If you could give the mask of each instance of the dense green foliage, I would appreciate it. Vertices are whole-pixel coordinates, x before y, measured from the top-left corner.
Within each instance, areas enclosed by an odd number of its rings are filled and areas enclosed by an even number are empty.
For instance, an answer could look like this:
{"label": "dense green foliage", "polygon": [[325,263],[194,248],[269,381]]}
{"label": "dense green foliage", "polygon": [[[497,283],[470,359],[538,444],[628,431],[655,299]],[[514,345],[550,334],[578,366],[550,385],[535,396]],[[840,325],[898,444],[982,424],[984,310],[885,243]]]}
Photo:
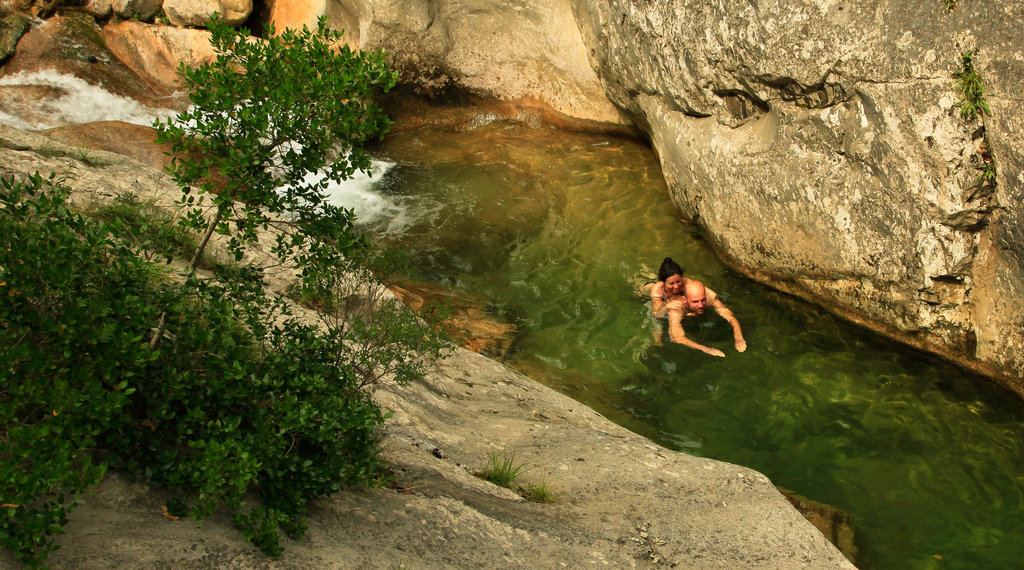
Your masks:
{"label": "dense green foliage", "polygon": [[[27,563],[40,562],[53,545],[47,535],[58,532],[74,502],[63,499],[96,482],[109,463],[139,473],[167,488],[191,492],[186,514],[205,516],[221,503],[237,509],[249,488],[258,490],[264,510],[293,525],[309,499],[347,486],[372,482],[378,470],[374,429],[382,419],[347,362],[337,357],[338,342],[317,328],[283,315],[281,302],[265,296],[258,270],[243,269],[219,282],[191,280],[183,286],[170,285],[120,237],[125,227],[91,220],[67,209],[65,188],[49,185],[37,177],[29,185],[3,180],[1,228],[4,244],[0,326],[0,379],[4,385],[0,422],[6,428],[0,453],[0,489],[6,505],[0,512],[3,545],[21,553]],[[161,306],[170,308],[168,322],[175,338],[154,351],[146,345],[138,323],[153,322]]]}
{"label": "dense green foliage", "polygon": [[[232,511],[242,532],[268,554],[279,555],[278,532],[299,537],[306,504],[312,499],[351,485],[373,484],[382,478],[376,429],[384,418],[366,391],[388,373],[401,382],[424,374],[421,358],[439,354],[449,345],[443,335],[386,297],[373,272],[376,256],[352,226],[351,212],[324,203],[325,180],[341,180],[370,163],[360,145],[386,127],[388,122],[368,98],[375,87],[388,88],[395,79],[378,54],[355,55],[330,49],[339,36],[322,23],[317,31],[288,32],[259,43],[214,21],[213,42],[221,56],[214,65],[183,72],[193,89],[194,109],[174,122],[159,125],[161,140],[173,142],[177,155],[170,174],[184,188],[185,223],[178,229],[128,195],[86,217],[68,205],[69,189],[55,179],[0,180],[0,401],[0,543],[32,566],[44,562],[79,495],[112,466],[177,492],[167,507],[171,514],[204,517],[222,505]],[[320,322],[293,317],[287,300],[266,293],[261,266],[210,264],[214,276],[200,279],[195,271],[213,231],[229,235],[235,259],[243,259],[243,246],[272,224],[279,231],[275,249],[282,261],[295,265],[302,298],[318,300]],[[179,279],[153,260],[192,257]],[[208,219],[201,202],[212,195],[213,215]],[[202,230],[197,244],[185,231]],[[328,172],[325,178],[308,177],[319,169]]]}
{"label": "dense green foliage", "polygon": [[[234,30],[215,18],[209,25],[212,44],[218,54],[216,60],[196,68],[181,68],[193,105],[189,111],[168,122],[157,122],[158,142],[172,144],[175,156],[169,173],[184,190],[183,202],[191,209],[186,221],[195,229],[231,235],[230,247],[240,259],[244,243],[256,241],[258,229],[265,229],[273,216],[287,213],[298,231],[280,239],[275,252],[285,258],[306,247],[309,239],[326,239],[342,250],[350,249],[358,239],[351,230],[351,212],[324,201],[327,186],[371,166],[362,145],[383,133],[391,123],[370,96],[393,87],[396,78],[379,52],[352,53],[345,44],[334,50],[342,33],[330,30],[322,18],[316,31],[288,29],[276,36],[271,26],[265,31],[266,41],[254,41],[245,30]],[[203,202],[207,196],[213,201],[214,215],[207,219]]]}
{"label": "dense green foliage", "polygon": [[43,193],[44,181],[37,176],[26,185],[0,178],[0,320],[0,438],[0,544],[19,552],[26,564],[40,563],[54,546],[49,535],[60,531],[74,502],[73,495],[97,481],[106,468],[88,453],[109,429],[120,429],[123,411],[135,389],[134,376],[147,369],[156,355],[145,348],[139,327],[125,326],[127,319],[153,317],[148,298],[153,296],[148,271],[123,243],[111,238],[107,229],[67,210],[65,188]]}

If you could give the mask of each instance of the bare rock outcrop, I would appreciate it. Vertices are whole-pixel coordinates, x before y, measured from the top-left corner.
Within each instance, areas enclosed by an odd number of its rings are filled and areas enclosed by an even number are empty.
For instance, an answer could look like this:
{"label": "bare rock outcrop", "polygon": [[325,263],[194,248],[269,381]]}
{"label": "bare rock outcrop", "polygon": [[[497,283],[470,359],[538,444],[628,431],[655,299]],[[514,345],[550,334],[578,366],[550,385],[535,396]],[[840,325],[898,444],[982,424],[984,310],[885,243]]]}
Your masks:
{"label": "bare rock outcrop", "polygon": [[449,90],[455,89],[481,97],[517,102],[527,107],[545,107],[562,114],[589,121],[623,123],[624,119],[616,108],[608,102],[596,73],[589,64],[587,52],[568,4],[562,1],[518,0],[513,2],[444,0],[389,0],[369,2],[362,0],[329,0],[311,3],[288,0],[271,0],[263,18],[273,21],[278,29],[314,25],[318,16],[327,15],[332,25],[346,30],[346,42],[363,49],[386,49],[391,55],[391,61],[401,73],[401,81],[427,96],[443,98]]}
{"label": "bare rock outcrop", "polygon": [[162,6],[165,13],[170,23],[176,26],[191,27],[202,27],[216,12],[225,23],[232,26],[242,24],[253,11],[252,0],[164,0]]}

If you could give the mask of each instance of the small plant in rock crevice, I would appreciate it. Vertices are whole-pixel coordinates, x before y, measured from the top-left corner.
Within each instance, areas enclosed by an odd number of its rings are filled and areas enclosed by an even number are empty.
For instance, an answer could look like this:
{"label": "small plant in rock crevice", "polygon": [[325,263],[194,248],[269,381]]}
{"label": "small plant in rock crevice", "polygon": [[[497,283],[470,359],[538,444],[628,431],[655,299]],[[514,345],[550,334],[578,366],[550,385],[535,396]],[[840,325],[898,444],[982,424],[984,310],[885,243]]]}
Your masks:
{"label": "small plant in rock crevice", "polygon": [[989,108],[985,99],[984,85],[974,65],[974,53],[972,49],[961,53],[962,70],[954,74],[954,87],[960,96],[959,108],[961,117],[968,120],[990,114]]}
{"label": "small plant in rock crevice", "polygon": [[[985,89],[982,79],[975,66],[975,51],[967,50],[961,54],[961,71],[954,74],[954,87],[960,96],[960,100],[957,104],[962,119],[970,121],[978,119],[983,122],[985,116],[990,115],[991,111],[985,99]],[[987,194],[991,194],[990,189],[996,185],[998,172],[984,126],[980,130],[982,140],[980,144],[978,153],[981,165],[976,184],[977,188],[975,195],[985,194],[984,190],[988,189]]]}

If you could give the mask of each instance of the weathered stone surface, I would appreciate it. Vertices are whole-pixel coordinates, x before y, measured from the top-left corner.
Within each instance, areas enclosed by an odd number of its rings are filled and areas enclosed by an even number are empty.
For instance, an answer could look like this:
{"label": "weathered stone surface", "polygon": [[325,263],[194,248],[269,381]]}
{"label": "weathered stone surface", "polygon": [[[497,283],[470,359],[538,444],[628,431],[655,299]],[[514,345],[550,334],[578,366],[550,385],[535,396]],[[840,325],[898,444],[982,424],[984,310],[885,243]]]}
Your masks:
{"label": "weathered stone surface", "polygon": [[111,51],[101,30],[90,15],[78,12],[48,19],[31,29],[18,43],[17,52],[0,70],[1,75],[46,70],[52,70],[77,77],[93,85],[98,85],[110,92],[152,106],[162,106],[168,103],[167,99],[174,91],[169,87],[148,79],[120,61]]}
{"label": "weathered stone surface", "polygon": [[111,0],[112,12],[123,18],[131,18],[143,20],[148,20],[158,13],[161,7],[161,0]]}
{"label": "weathered stone surface", "polygon": [[122,62],[138,74],[150,81],[170,89],[179,90],[184,88],[183,78],[178,74],[178,68],[183,64],[187,67],[194,67],[213,60],[217,56],[210,43],[210,33],[204,30],[183,29],[171,26],[160,26],[148,25],[132,19],[103,26],[102,33],[109,50]]}
{"label": "weathered stone surface", "polygon": [[[1021,162],[1022,136],[1019,102],[1024,91],[1023,2],[1002,2],[997,10],[966,2],[950,15],[935,4],[872,0],[850,4],[819,0],[746,3],[658,0],[648,2],[576,0],[575,13],[609,97],[648,130],[657,149],[677,208],[706,228],[711,241],[730,262],[770,285],[811,298],[858,322],[1009,381],[1024,392],[1024,283]],[[983,121],[961,119],[952,82],[965,50],[976,50],[975,64],[984,78],[992,114]],[[976,185],[984,159],[983,135],[988,137],[999,173],[995,189]]]}
{"label": "weathered stone surface", "polygon": [[89,13],[100,19],[105,19],[111,16],[113,12],[113,0],[88,0],[84,7],[85,10]]}
{"label": "weathered stone surface", "polygon": [[[334,26],[345,31],[345,38],[353,47],[359,34],[358,27],[354,28],[350,27],[354,22],[350,9],[346,6],[329,0],[298,1],[292,0],[265,0],[254,15],[260,26],[271,21],[279,31],[288,28],[300,29],[304,26],[314,30],[320,17],[327,16]],[[358,4],[359,8],[364,10],[365,2],[347,2],[343,4]]]}
{"label": "weathered stone surface", "polygon": [[25,14],[33,14],[38,11],[33,0],[0,0],[0,16],[6,16],[18,13]]}
{"label": "weathered stone surface", "polygon": [[607,101],[598,78],[588,62],[586,50],[568,5],[562,1],[518,0],[513,2],[444,0],[388,0],[377,2],[358,0],[335,0],[311,4],[289,0],[273,0],[267,14],[278,28],[315,23],[316,16],[327,15],[333,26],[345,29],[348,43],[363,49],[383,48],[388,51],[404,82],[415,86],[422,94],[442,98],[450,88],[457,88],[479,96],[546,106],[560,113],[581,119],[619,123],[624,122],[618,111]]}
{"label": "weathered stone surface", "polygon": [[169,165],[172,146],[168,144],[160,145],[155,142],[156,132],[152,127],[132,124],[118,121],[103,121],[52,128],[42,132],[47,136],[71,146],[116,153],[128,157],[157,170],[162,170]]}
{"label": "weathered stone surface", "polygon": [[[268,560],[247,544],[222,513],[199,524],[189,520],[170,521],[161,511],[165,495],[112,473],[75,511],[48,564],[56,568],[295,568],[362,567],[542,568],[605,565],[612,567],[667,565],[689,568],[852,568],[851,564],[760,474],[745,468],[667,450],[614,424],[584,406],[482,356],[463,350],[435,366],[424,381],[403,386],[387,385],[374,396],[384,409],[393,413],[385,428],[384,454],[396,473],[393,489],[339,492],[312,504],[308,531],[302,540],[285,541],[286,553],[276,561]],[[82,161],[83,151],[52,139],[0,126],[0,174],[69,173],[78,200],[100,199],[128,192],[159,206],[170,206],[179,193],[161,173],[135,161],[105,151],[90,151],[90,160]],[[558,494],[554,503],[538,504],[476,478],[471,472],[484,467],[489,453],[511,452],[528,465],[524,480],[545,483]],[[0,565],[16,566],[7,551],[0,553]],[[46,146],[45,156],[32,151]]]}
{"label": "weathered stone surface", "polygon": [[229,25],[235,26],[243,23],[249,16],[253,8],[251,0],[163,0],[163,9],[171,24],[176,26],[197,27],[203,27],[215,12],[219,14],[220,18]]}
{"label": "weathered stone surface", "polygon": [[0,64],[4,63],[7,59],[14,55],[17,43],[22,36],[28,29],[30,25],[30,21],[27,16],[20,14],[14,14],[0,19]]}

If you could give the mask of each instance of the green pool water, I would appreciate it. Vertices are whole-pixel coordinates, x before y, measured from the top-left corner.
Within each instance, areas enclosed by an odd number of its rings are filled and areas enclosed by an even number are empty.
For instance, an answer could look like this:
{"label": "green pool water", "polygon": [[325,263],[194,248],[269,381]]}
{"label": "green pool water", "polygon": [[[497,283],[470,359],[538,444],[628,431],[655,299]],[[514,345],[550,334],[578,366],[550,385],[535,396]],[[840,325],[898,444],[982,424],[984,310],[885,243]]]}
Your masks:
{"label": "green pool water", "polygon": [[[387,205],[366,226],[380,238],[400,244],[412,253],[414,276],[486,299],[493,314],[518,325],[520,334],[508,364],[597,410],[615,422],[676,450],[749,466],[768,475],[774,483],[853,514],[860,568],[1015,568],[1024,566],[1024,410],[1021,399],[950,365],[906,349],[836,319],[816,307],[744,279],[722,265],[700,236],[679,219],[669,200],[655,156],[650,148],[629,140],[491,123],[460,133],[423,130],[393,134],[375,153],[396,164],[377,181],[375,191]],[[654,270],[667,254],[716,291],[739,318],[749,345],[747,353],[734,352],[729,326],[714,314],[687,324],[687,334],[728,354],[722,360],[675,345],[651,346],[646,305],[635,293],[636,277]]]}

